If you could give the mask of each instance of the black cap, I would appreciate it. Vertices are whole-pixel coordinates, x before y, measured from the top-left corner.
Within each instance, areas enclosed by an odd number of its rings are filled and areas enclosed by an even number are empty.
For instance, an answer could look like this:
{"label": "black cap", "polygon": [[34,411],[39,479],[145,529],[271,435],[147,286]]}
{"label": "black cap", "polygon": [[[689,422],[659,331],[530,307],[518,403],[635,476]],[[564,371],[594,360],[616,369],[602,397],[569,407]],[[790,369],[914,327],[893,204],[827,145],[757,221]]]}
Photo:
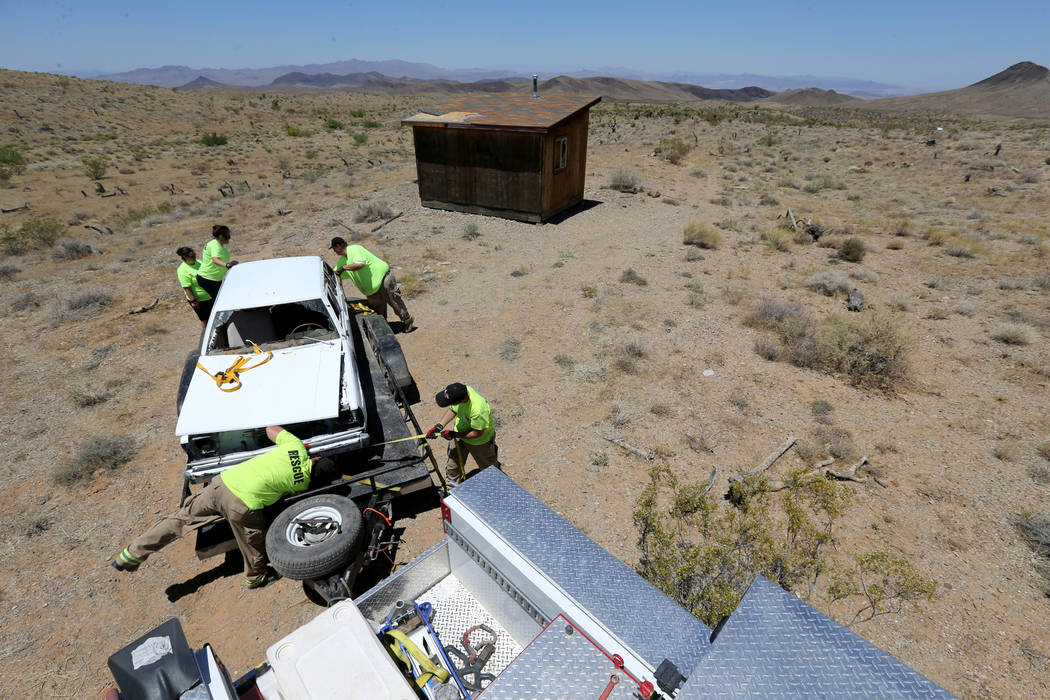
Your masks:
{"label": "black cap", "polygon": [[346,246],[347,242],[341,237],[332,237],[331,242],[330,249],[334,249],[338,245]]}
{"label": "black cap", "polygon": [[461,403],[468,398],[468,394],[467,387],[460,383],[451,383],[443,391],[439,392],[435,395],[435,402],[440,407],[447,407]]}

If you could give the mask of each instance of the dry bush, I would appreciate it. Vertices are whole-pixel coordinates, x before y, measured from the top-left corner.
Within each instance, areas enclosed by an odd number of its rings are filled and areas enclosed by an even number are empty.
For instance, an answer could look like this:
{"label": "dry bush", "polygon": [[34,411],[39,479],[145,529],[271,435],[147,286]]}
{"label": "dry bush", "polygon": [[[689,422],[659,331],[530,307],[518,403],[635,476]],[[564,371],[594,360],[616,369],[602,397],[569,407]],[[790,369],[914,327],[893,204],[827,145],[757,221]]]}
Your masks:
{"label": "dry bush", "polygon": [[911,369],[907,358],[912,343],[910,337],[894,315],[882,312],[871,312],[860,316],[836,314],[827,317],[821,322],[816,338],[816,343],[819,349],[820,364],[826,371],[844,374],[853,385],[888,392],[904,387],[911,383]]}
{"label": "dry bush", "polygon": [[113,299],[111,295],[105,291],[100,289],[83,291],[59,304],[54,314],[54,319],[56,323],[84,317],[96,314],[102,309],[111,304]]}
{"label": "dry bush", "polygon": [[769,361],[779,361],[782,357],[784,353],[783,346],[775,340],[765,337],[760,337],[754,341],[753,348],[756,353],[761,357]]}
{"label": "dry bush", "polygon": [[763,232],[760,236],[760,240],[771,248],[783,252],[789,252],[791,249],[792,235],[785,231],[780,229],[771,229]]}
{"label": "dry bush", "polygon": [[620,282],[633,284],[639,286],[647,286],[648,284],[647,280],[641,276],[631,268],[624,270],[620,277]]}
{"label": "dry bush", "polygon": [[21,270],[16,265],[8,263],[0,264],[0,281],[10,281],[14,279]]}
{"label": "dry bush", "polygon": [[984,250],[979,241],[969,237],[955,237],[946,241],[944,247],[947,254],[954,257],[963,258],[973,258]]}
{"label": "dry bush", "polygon": [[826,270],[821,272],[817,273],[806,280],[805,286],[810,289],[822,293],[827,296],[833,296],[837,294],[848,294],[852,286],[844,274],[836,270]]}
{"label": "dry bush", "polygon": [[995,340],[1008,345],[1027,345],[1032,342],[1034,335],[1033,330],[1027,325],[1020,323],[1006,323],[997,327],[990,337]]}
{"label": "dry bush", "polygon": [[1013,462],[1018,460],[1021,455],[1020,448],[1016,441],[1012,440],[1002,440],[997,442],[993,449],[993,455],[1001,461],[1008,462]]}
{"label": "dry bush", "polygon": [[81,447],[73,461],[67,466],[54,471],[53,477],[56,483],[71,485],[89,476],[95,471],[103,468],[114,470],[128,463],[139,449],[133,439],[127,436],[104,436],[100,435],[95,437]]}
{"label": "dry bush", "polygon": [[80,158],[85,175],[92,180],[98,180],[104,177],[108,169],[109,163],[109,157],[102,155],[84,156]]}
{"label": "dry bush", "polygon": [[393,211],[386,202],[370,202],[363,203],[357,207],[354,218],[355,223],[374,222],[387,219],[394,215]]}
{"label": "dry bush", "polygon": [[[1025,510],[1013,518],[1013,524],[1036,556],[1036,570],[1050,583],[1050,513],[1044,512],[1038,513]],[[1044,594],[1050,595],[1050,588],[1044,590]]]}
{"label": "dry bush", "polygon": [[6,254],[13,255],[21,254],[31,250],[52,246],[65,229],[64,225],[55,218],[42,218],[28,221],[22,224],[18,231],[14,231],[5,225],[0,225],[0,251]]}
{"label": "dry bush", "polygon": [[854,237],[848,237],[838,246],[837,256],[839,259],[850,262],[858,262],[862,261],[867,251],[867,247],[861,239]]}
{"label": "dry bush", "polygon": [[39,302],[35,294],[31,291],[27,291],[9,298],[8,305],[11,311],[21,311],[26,309],[39,307]]}
{"label": "dry bush", "polygon": [[679,136],[662,138],[655,150],[656,154],[669,163],[677,165],[692,150],[692,146]]}
{"label": "dry bush", "polygon": [[76,241],[61,243],[52,253],[53,258],[61,260],[75,260],[90,256],[99,252],[94,246]]}
{"label": "dry bush", "polygon": [[702,222],[692,222],[685,226],[683,233],[683,243],[687,245],[691,245],[707,249],[717,249],[722,245],[723,241],[721,233],[709,224]]}
{"label": "dry bush", "polygon": [[625,169],[619,169],[610,176],[606,184],[607,188],[623,192],[636,192],[640,190],[641,186],[641,179],[635,172]]}
{"label": "dry bush", "polygon": [[506,338],[502,344],[498,353],[500,358],[505,361],[510,362],[517,360],[520,354],[520,341],[513,338]]}
{"label": "dry bush", "polygon": [[767,298],[763,298],[755,309],[745,319],[745,324],[751,327],[762,328],[775,331],[779,334],[790,332],[790,327],[804,323],[805,312],[801,304],[781,302]]}
{"label": "dry bush", "polygon": [[403,270],[398,273],[398,282],[404,298],[409,299],[420,296],[428,290],[428,286],[426,281],[411,271]]}
{"label": "dry bush", "polygon": [[1049,440],[1042,443],[1037,447],[1037,451],[1040,456],[1046,460],[1050,461],[1050,440]]}

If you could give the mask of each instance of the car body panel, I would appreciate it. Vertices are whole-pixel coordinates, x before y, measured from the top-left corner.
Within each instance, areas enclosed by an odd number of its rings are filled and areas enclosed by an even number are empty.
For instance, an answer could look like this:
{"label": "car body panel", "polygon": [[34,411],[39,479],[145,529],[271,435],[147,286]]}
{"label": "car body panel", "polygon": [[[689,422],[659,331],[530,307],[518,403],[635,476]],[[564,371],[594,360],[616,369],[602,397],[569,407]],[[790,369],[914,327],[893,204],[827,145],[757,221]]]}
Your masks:
{"label": "car body panel", "polygon": [[[343,359],[343,343],[338,340],[323,342],[314,342],[291,349],[274,351],[271,359],[261,366],[251,367],[266,358],[266,354],[202,356],[198,362],[212,375],[228,369],[238,357],[246,357],[250,368],[240,375],[241,387],[235,391],[221,391],[213,378],[198,368],[188,388],[176,429],[178,436],[255,428],[270,425],[301,422],[337,417],[340,411],[340,365]],[[332,381],[318,381],[328,378]]]}
{"label": "car body panel", "polygon": [[306,299],[323,298],[325,292],[324,275],[325,264],[319,256],[303,256],[301,257],[279,258],[241,263],[231,268],[225,277],[213,307],[215,311],[242,309],[298,301]]}

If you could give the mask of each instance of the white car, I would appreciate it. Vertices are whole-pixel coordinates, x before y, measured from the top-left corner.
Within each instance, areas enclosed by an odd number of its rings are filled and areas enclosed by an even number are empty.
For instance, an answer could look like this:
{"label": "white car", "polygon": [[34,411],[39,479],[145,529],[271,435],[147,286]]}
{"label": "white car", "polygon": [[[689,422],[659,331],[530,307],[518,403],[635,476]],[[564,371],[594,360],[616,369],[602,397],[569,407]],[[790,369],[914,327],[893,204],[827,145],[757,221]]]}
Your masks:
{"label": "white car", "polygon": [[391,389],[415,393],[407,403],[418,401],[418,395],[400,349],[384,319],[371,314],[361,323],[349,307],[338,278],[319,256],[272,259],[242,263],[229,270],[217,297],[198,352],[188,357],[179,388],[176,433],[187,456],[186,479],[194,483],[206,480],[225,469],[273,447],[264,432],[267,425],[281,425],[305,442],[313,456],[330,456],[368,446],[367,401],[372,399],[362,393],[361,371],[368,368],[368,357],[361,365],[357,354],[364,352],[362,328],[368,336],[368,353],[381,361]]}

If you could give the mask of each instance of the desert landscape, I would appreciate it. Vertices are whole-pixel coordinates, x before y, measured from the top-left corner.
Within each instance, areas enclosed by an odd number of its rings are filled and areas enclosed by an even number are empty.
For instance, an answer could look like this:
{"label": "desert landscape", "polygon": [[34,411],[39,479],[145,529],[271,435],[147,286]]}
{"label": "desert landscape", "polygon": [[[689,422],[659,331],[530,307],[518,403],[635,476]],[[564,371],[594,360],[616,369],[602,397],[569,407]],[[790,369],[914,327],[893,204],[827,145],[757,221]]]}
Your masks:
{"label": "desert landscape", "polygon": [[[131,537],[177,504],[185,459],[174,435],[176,385],[201,329],[175,281],[176,247],[202,248],[216,222],[232,228],[231,257],[241,261],[288,255],[325,255],[332,235],[361,243],[393,265],[419,328],[399,337],[425,401],[414,410],[425,425],[441,413],[427,398],[451,381],[469,382],[490,400],[495,414],[505,472],[629,566],[643,566],[636,510],[653,468],[662,465],[684,482],[704,484],[717,467],[709,496],[720,510],[732,477],[751,471],[790,436],[800,441],[765,473],[769,484],[788,483],[829,457],[858,480],[826,482],[853,495],[837,515],[814,583],[791,590],[845,625],[855,621],[864,596],[837,596],[834,573],[851,570],[857,553],[885,551],[914,568],[914,601],[851,629],[962,698],[1044,697],[1050,675],[1050,516],[1050,79],[1042,66],[1020,64],[958,93],[865,102],[815,90],[735,101],[667,97],[668,85],[621,85],[591,113],[585,207],[540,225],[420,207],[411,133],[399,120],[442,103],[448,94],[254,89],[179,90],[5,70],[0,75],[0,312],[3,325],[3,462],[0,685],[8,697],[98,697],[111,683],[106,656],[169,617],[179,617],[192,644],[212,643],[235,676],[262,660],[268,645],[318,613],[296,581],[282,580],[255,592],[243,589],[238,566],[196,559],[190,539],[172,545],[131,576],[117,573],[108,562]],[[396,562],[405,563],[443,536],[434,509],[398,523],[406,529]],[[605,93],[591,82],[565,80],[542,89]],[[615,445],[608,436],[652,455],[651,460]]]}

